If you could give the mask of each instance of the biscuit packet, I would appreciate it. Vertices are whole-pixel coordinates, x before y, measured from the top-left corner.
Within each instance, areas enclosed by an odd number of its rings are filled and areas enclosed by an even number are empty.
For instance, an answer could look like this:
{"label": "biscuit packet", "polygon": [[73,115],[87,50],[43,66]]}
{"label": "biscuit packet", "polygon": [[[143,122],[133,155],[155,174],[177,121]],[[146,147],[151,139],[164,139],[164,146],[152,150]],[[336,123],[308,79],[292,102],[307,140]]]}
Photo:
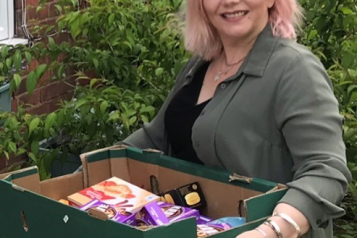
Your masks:
{"label": "biscuit packet", "polygon": [[109,179],[78,192],[69,196],[68,197],[69,205],[77,207],[81,207],[95,200],[101,201],[109,205],[111,205],[124,210],[128,212],[133,213],[140,211],[142,207],[149,203],[154,201],[158,201],[160,197],[119,178],[113,177]]}

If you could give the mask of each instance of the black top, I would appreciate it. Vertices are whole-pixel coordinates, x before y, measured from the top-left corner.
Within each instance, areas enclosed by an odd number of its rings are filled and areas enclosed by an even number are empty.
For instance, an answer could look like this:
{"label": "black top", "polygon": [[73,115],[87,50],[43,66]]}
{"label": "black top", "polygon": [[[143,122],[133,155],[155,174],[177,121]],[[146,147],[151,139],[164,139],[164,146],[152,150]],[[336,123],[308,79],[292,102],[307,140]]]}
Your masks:
{"label": "black top", "polygon": [[187,85],[180,89],[171,101],[166,110],[164,122],[168,136],[168,140],[171,145],[173,156],[180,159],[196,163],[202,164],[197,155],[193,147],[191,138],[193,125],[201,112],[210,100],[208,100],[198,105],[197,104],[198,99],[204,78],[209,65],[209,62],[200,68],[189,85]]}

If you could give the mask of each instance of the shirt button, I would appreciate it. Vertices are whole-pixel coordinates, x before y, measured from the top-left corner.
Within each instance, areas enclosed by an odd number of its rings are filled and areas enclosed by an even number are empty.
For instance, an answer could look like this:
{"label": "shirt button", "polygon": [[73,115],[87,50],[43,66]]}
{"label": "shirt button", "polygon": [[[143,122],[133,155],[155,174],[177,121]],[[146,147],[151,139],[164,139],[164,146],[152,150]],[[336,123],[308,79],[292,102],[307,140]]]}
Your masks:
{"label": "shirt button", "polygon": [[222,88],[220,89],[225,89],[226,88],[226,84],[224,83],[222,83],[220,87]]}
{"label": "shirt button", "polygon": [[202,117],[205,113],[204,109],[201,113],[201,115]]}
{"label": "shirt button", "polygon": [[199,148],[200,144],[196,141],[194,144],[196,148]]}

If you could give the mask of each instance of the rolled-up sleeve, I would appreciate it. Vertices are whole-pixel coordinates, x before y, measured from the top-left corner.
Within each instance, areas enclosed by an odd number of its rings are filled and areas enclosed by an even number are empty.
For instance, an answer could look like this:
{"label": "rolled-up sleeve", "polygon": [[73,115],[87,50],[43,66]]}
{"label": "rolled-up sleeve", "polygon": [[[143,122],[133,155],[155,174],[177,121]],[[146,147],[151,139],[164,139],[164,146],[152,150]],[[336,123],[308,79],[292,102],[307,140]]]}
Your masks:
{"label": "rolled-up sleeve", "polygon": [[294,161],[294,180],[286,185],[290,188],[280,202],[289,204],[303,213],[309,221],[312,229],[322,228],[326,226],[331,219],[342,216],[345,212],[338,205],[345,195],[351,176],[346,164],[345,146],[343,140],[343,119],[339,112],[338,103],[334,95],[331,82],[323,66],[317,58],[307,50],[297,51],[291,48],[291,58],[279,83],[275,107],[275,112],[277,125],[283,134]]}

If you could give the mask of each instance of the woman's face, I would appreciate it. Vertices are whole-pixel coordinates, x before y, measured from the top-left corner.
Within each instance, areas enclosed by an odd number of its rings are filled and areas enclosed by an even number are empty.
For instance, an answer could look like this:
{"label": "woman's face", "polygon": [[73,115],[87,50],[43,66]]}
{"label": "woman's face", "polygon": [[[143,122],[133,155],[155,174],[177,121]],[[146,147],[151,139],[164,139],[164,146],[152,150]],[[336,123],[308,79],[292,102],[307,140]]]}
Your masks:
{"label": "woman's face", "polygon": [[272,7],[275,0],[202,0],[204,9],[211,24],[216,28],[222,39],[224,38],[236,40],[247,38],[255,33],[260,32],[265,27],[268,22],[268,9]]}

